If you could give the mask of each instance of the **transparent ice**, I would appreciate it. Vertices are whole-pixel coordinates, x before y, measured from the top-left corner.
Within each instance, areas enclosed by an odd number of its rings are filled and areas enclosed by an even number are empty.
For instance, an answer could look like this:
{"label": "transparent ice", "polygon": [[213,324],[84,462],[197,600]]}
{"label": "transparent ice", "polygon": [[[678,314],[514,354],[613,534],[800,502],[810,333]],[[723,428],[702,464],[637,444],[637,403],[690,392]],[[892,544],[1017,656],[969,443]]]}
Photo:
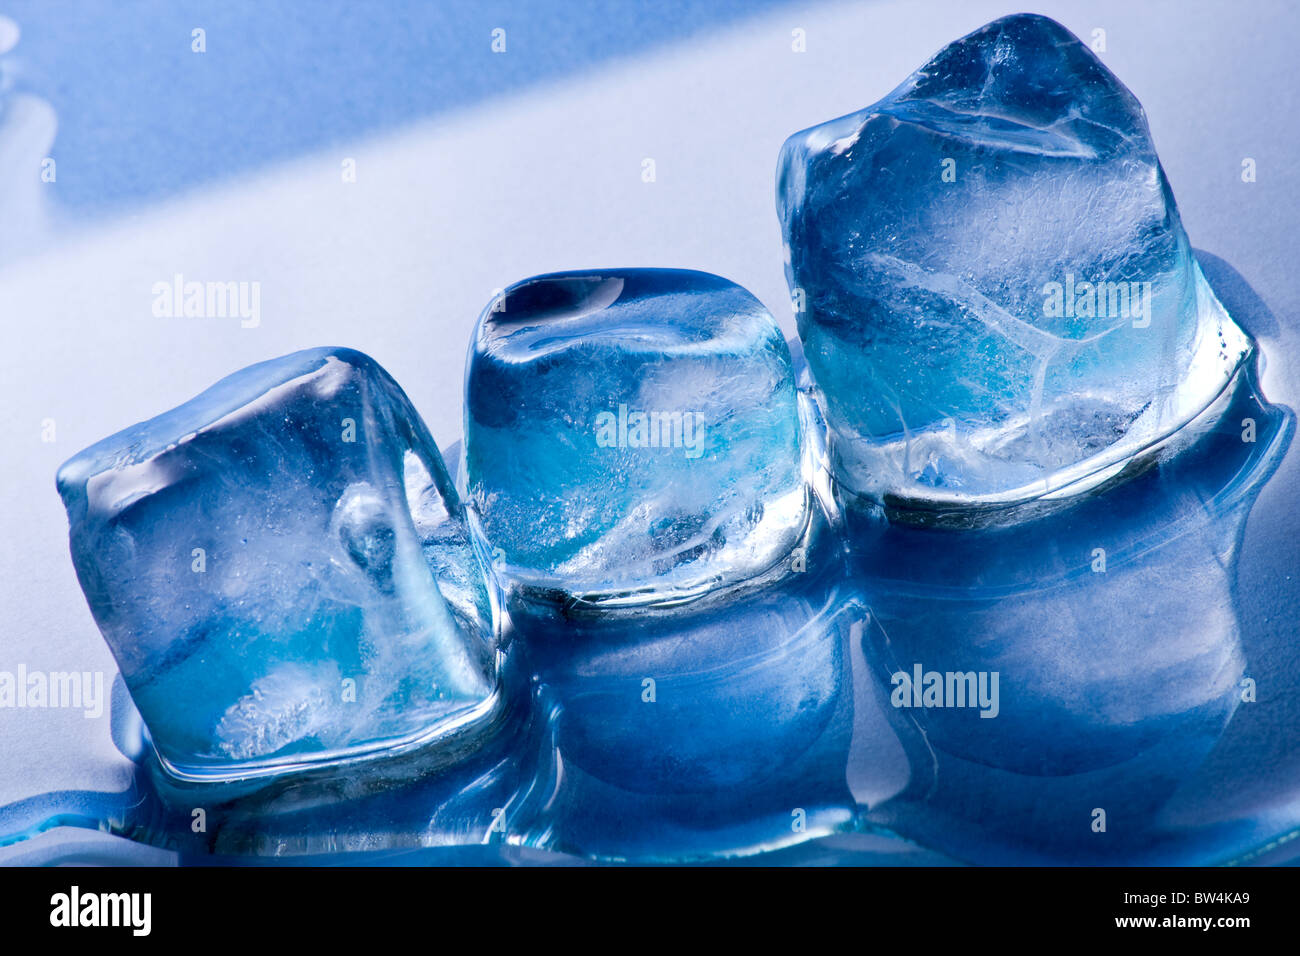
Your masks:
{"label": "transparent ice", "polygon": [[105,439],[66,462],[56,480],[69,515],[72,554],[84,592],[161,755],[178,775],[215,777],[249,775],[449,732],[491,709],[495,688],[493,638],[488,594],[462,510],[435,445],[399,387],[371,358],[346,349],[313,349],[246,368],[171,411]]}
{"label": "transparent ice", "polygon": [[[1247,518],[1290,443],[1295,418],[1260,396],[1247,340],[1224,315],[1193,260],[1135,101],[1083,48],[1050,20],[1013,16],[958,42],[875,109],[793,138],[782,165],[785,220],[812,384],[752,295],[704,273],[628,270],[543,276],[513,286],[483,314],[470,347],[463,510],[426,429],[396,384],[368,358],[339,348],[300,353],[235,374],[188,404],[89,448],[59,471],[78,576],[135,700],[113,688],[113,739],[135,774],[123,793],[52,792],[0,808],[0,848],[68,822],[179,850],[181,862],[479,863],[569,860],[690,861],[764,853],[763,862],[1148,864],[1294,861],[1299,773],[1284,727],[1300,692],[1285,553],[1237,575]],[[900,708],[896,676],[914,669],[1000,678],[996,714],[959,704]],[[1095,277],[1152,285],[1126,317],[1043,312],[1052,282],[1077,295]],[[1251,524],[1283,524],[1297,483],[1287,468]],[[983,510],[1053,496],[1062,507],[985,522]],[[489,560],[505,585],[564,600],[519,600],[503,614]],[[843,490],[887,503],[862,509],[831,493],[833,469]],[[1248,301],[1214,278],[1236,315],[1251,318]],[[1090,828],[1096,807],[1109,813],[1108,838]],[[213,808],[207,830],[192,828],[194,806]]]}
{"label": "transparent ice", "polygon": [[[0,845],[67,820],[180,851],[182,862],[484,863],[561,860],[688,861],[765,853],[764,862],[1152,864],[1249,860],[1295,827],[1295,773],[1269,756],[1277,742],[1272,707],[1243,701],[1244,678],[1294,687],[1292,634],[1262,619],[1284,613],[1289,592],[1236,594],[1235,567],[1245,517],[1291,439],[1292,416],[1261,401],[1250,370],[1236,379],[1224,411],[1183,450],[1106,491],[1026,522],[954,532],[828,512],[819,446],[805,559],[762,581],[653,607],[522,602],[505,620],[499,713],[488,732],[434,746],[387,747],[351,764],[249,779],[181,778],[159,766],[123,693],[113,696],[114,741],[137,765],[131,786],[119,794],[51,793],[0,809]],[[942,672],[999,674],[1001,693],[995,720],[970,707],[901,709],[893,705],[894,675],[919,666]],[[410,469],[394,511],[411,508],[417,535],[448,568],[463,526],[443,519],[443,471]],[[298,644],[263,683],[266,697],[307,684],[300,713],[331,710],[324,684],[302,674],[330,667],[331,654]],[[351,370],[360,358],[328,351],[300,367],[288,360],[251,370],[226,421],[272,381],[311,381],[332,358]],[[173,680],[165,706],[124,662],[123,670],[148,723],[172,734],[179,702],[203,701],[193,680]],[[93,577],[121,557],[108,536],[92,562],[76,551],[87,595],[120,659],[124,644]],[[256,455],[210,462],[237,489],[262,474]],[[167,603],[148,576],[140,588],[118,579],[118,607]],[[314,416],[333,424],[347,393],[323,388],[310,396]],[[277,456],[295,447],[294,406],[277,399],[274,430],[286,434]],[[131,446],[152,462],[146,433],[138,444],[120,443],[123,487],[152,488],[130,472]],[[374,542],[341,533],[341,550],[373,567]],[[413,414],[382,376],[370,395],[393,398],[390,423]],[[359,517],[305,532],[297,550],[359,523]],[[487,613],[473,587],[450,602],[466,618]],[[1087,823],[1100,805],[1120,839],[1097,839]],[[367,515],[354,496],[333,493],[330,513]],[[192,517],[191,530],[222,527],[220,508]],[[191,829],[192,807],[215,807],[207,832]],[[442,643],[422,652],[429,663],[457,659]],[[1255,802],[1245,814],[1233,801],[1245,786]],[[72,495],[74,549],[83,524]],[[1242,421],[1254,421],[1253,441],[1242,441]],[[1272,519],[1290,497],[1273,494]],[[342,465],[308,470],[308,482]],[[803,423],[814,446],[818,421]],[[171,475],[163,456],[154,477]]]}
{"label": "transparent ice", "polygon": [[483,313],[473,339],[466,376],[466,484],[504,574],[531,588],[609,602],[678,598],[763,571],[788,553],[805,525],[807,497],[801,471],[799,412],[789,350],[768,311],[747,290],[716,276],[690,271],[634,269],[540,276],[511,287]]}
{"label": "transparent ice", "polygon": [[996,21],[947,46],[885,98],[864,110],[790,136],[778,162],[778,202],[802,342],[829,418],[837,477],[845,492],[926,512],[961,507],[1001,506],[1094,487],[1201,413],[1219,397],[1250,348],[1200,274],[1138,101],[1084,44],[1057,23],[1037,15],[1016,15]]}

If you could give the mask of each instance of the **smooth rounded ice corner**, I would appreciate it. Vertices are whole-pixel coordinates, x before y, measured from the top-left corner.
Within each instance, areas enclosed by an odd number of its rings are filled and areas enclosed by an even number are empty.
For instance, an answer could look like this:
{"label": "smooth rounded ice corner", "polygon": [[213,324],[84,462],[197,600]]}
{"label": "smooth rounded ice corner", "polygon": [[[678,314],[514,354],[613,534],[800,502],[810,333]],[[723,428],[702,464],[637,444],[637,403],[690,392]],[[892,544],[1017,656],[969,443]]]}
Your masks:
{"label": "smooth rounded ice corner", "polygon": [[376,754],[427,748],[432,766],[490,725],[499,710],[499,657],[492,589],[443,461],[427,429],[396,382],[375,361],[353,350],[319,347],[240,370],[169,412],[113,435],[74,456],[58,471],[57,484],[69,516],[72,558],[92,613],[114,655],[164,770],[180,780],[215,782],[264,777],[366,759]]}
{"label": "smooth rounded ice corner", "polygon": [[787,345],[768,311],[746,289],[712,274],[680,270],[626,269],[544,275],[512,285],[486,307],[475,330],[468,359],[465,434],[466,490],[507,587],[533,598],[604,607],[679,602],[777,570],[808,529],[812,507],[804,472],[799,403]]}
{"label": "smooth rounded ice corner", "polygon": [[976,526],[1015,521],[1112,484],[1179,449],[1217,418],[1253,346],[1219,303],[1195,260],[1138,100],[1083,43],[1051,19],[1024,14],[1002,18],[947,46],[885,98],[864,110],[795,134],[785,143],[778,166],[777,203],[788,254],[787,279],[801,295],[798,329],[830,430],[831,459],[838,490],[847,505],[884,506],[892,518],[931,525]]}

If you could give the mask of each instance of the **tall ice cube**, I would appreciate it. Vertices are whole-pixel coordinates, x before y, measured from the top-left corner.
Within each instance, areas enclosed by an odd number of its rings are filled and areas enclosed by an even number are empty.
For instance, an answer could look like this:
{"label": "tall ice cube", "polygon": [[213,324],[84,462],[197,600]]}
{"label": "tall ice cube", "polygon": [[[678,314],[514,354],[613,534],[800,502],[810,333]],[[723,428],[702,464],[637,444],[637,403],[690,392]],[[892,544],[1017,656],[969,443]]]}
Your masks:
{"label": "tall ice cube", "polygon": [[1251,348],[1249,341],[1224,312],[1195,261],[1139,102],[1081,41],[1047,17],[1024,14],[998,20],[947,46],[885,98],[864,110],[792,135],[780,152],[777,198],[801,340],[827,413],[835,472],[844,492],[918,512],[993,509],[1094,488],[1215,404]]}

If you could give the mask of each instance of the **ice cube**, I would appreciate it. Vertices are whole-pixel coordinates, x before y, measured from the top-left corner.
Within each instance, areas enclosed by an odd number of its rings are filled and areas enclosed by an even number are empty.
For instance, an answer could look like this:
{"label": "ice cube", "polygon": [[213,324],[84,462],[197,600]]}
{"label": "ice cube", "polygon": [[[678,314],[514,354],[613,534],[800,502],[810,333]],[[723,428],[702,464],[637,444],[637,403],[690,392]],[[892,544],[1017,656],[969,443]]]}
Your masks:
{"label": "ice cube", "polygon": [[1091,489],[1213,405],[1250,350],[1250,342],[1220,306],[1195,261],[1138,101],[1083,43],[1054,21],[1035,15],[1014,15],[996,21],[949,45],[884,99],[859,112],[795,134],[784,145],[778,167],[778,201],[800,334],[827,413],[836,478],[848,497],[890,501],[928,521],[926,513],[970,506],[986,510]]}
{"label": "ice cube", "polygon": [[65,462],[56,481],[69,515],[72,555],[83,590],[165,765],[181,777],[216,778],[257,775],[362,753],[371,748],[432,740],[493,710],[496,684],[493,624],[483,571],[437,447],[401,389],[375,361],[352,350],[325,348],[299,352],[241,370],[176,409],[109,437]]}
{"label": "ice cube", "polygon": [[485,535],[506,578],[537,592],[557,592],[605,602],[636,602],[688,596],[765,571],[789,554],[807,521],[808,497],[802,475],[799,413],[789,350],[770,314],[748,291],[720,277],[691,271],[633,269],[540,276],[514,285],[484,311],[473,339],[467,374],[466,439],[467,490],[484,522]]}

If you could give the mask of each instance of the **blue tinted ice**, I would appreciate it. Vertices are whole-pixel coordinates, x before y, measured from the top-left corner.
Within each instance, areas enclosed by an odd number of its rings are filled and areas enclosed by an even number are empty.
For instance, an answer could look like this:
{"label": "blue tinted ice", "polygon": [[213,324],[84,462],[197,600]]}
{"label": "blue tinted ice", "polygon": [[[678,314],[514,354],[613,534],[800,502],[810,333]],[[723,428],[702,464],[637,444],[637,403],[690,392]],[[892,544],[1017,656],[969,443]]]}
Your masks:
{"label": "blue tinted ice", "polygon": [[531,587],[603,600],[656,599],[685,595],[762,571],[788,554],[805,524],[807,500],[800,464],[800,427],[789,351],[771,316],[751,294],[725,279],[699,272],[635,269],[541,276],[512,286],[483,313],[474,337],[467,372],[466,439],[467,485],[499,564],[509,577]]}
{"label": "blue tinted ice", "polygon": [[[510,618],[512,654],[502,683],[511,704],[492,730],[430,774],[426,749],[384,754],[337,774],[302,775],[287,786],[179,782],[156,772],[136,740],[136,722],[114,702],[114,739],[140,766],[125,793],[62,792],[0,808],[0,843],[73,818],[152,844],[180,847],[188,861],[477,862],[607,859],[649,861],[713,859],[787,847],[764,862],[932,862],[1162,865],[1295,858],[1284,836],[1296,829],[1296,767],[1276,729],[1296,683],[1288,586],[1237,591],[1237,555],[1248,513],[1291,439],[1293,416],[1261,401],[1250,370],[1236,380],[1227,410],[1188,448],[1101,494],[1032,521],[964,532],[868,521],[847,569],[832,536],[810,550],[805,572],[653,610],[528,604]],[[997,688],[988,701],[928,701],[901,706],[897,676],[919,669]],[[1270,493],[1258,520],[1277,523],[1293,495]],[[194,806],[214,806],[206,834],[191,829]],[[1092,829],[1097,807],[1108,814],[1105,834]]]}
{"label": "blue tinted ice", "polygon": [[[136,772],[123,792],[56,791],[0,807],[0,847],[70,822],[179,850],[189,862],[477,862],[584,859],[654,862],[729,858],[764,851],[763,861],[1165,864],[1295,860],[1300,772],[1285,728],[1300,694],[1292,624],[1296,589],[1259,529],[1283,527],[1296,491],[1294,468],[1249,512],[1290,444],[1295,416],[1260,395],[1249,344],[1209,292],[1192,257],[1136,102],[1069,33],[1039,17],[1010,17],[958,42],[874,108],[793,138],[782,159],[782,196],[800,324],[820,403],[795,392],[789,352],[764,308],[738,286],[704,273],[627,270],[542,276],[510,288],[479,320],[469,359],[465,480],[475,507],[462,510],[431,440],[401,391],[370,359],[344,350],[314,350],[244,370],[183,407],[91,447],[59,472],[79,578],[171,774],[160,769],[125,692],[113,687],[113,740]],[[496,618],[479,551],[528,597]],[[1235,315],[1253,320],[1249,298],[1215,279]],[[884,521],[854,493],[914,520]],[[1043,499],[1062,506],[1033,513],[1003,507]],[[212,807],[208,830],[192,827],[194,806]],[[328,763],[311,774],[274,775],[307,762]]]}
{"label": "blue tinted ice", "polygon": [[236,372],[186,404],[101,441],[68,461],[58,472],[58,486],[68,512],[74,564],[90,605],[163,759],[182,776],[237,776],[355,753],[370,747],[428,739],[462,726],[491,709],[495,688],[493,639],[487,591],[460,505],[435,445],[401,389],[372,359],[351,350],[315,348]]}
{"label": "blue tinted ice", "polygon": [[1017,15],[996,21],[948,46],[885,98],[862,111],[793,135],[783,147],[778,170],[778,199],[800,332],[810,367],[827,407],[837,477],[848,493],[923,508],[1009,504],[1094,487],[1212,405],[1249,350],[1249,342],[1227,316],[1200,274],[1138,101],[1080,41],[1058,24],[1041,16]]}

